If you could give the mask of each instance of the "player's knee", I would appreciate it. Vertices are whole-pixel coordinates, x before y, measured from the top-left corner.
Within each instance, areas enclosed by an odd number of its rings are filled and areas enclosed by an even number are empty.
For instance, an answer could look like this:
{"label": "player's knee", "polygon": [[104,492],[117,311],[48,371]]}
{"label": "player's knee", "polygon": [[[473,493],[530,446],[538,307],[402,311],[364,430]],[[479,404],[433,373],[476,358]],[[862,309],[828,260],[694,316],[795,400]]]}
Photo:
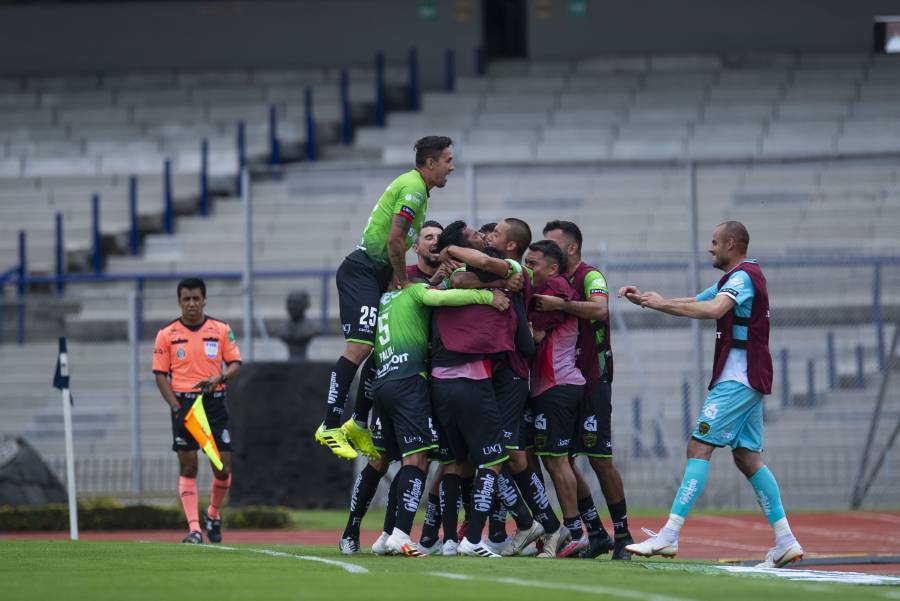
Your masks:
{"label": "player's knee", "polygon": [[377,460],[370,460],[369,465],[374,469],[380,473],[384,474],[387,470],[389,465],[389,460],[386,455],[382,453]]}
{"label": "player's knee", "polygon": [[598,476],[605,476],[616,471],[611,457],[591,457],[589,460],[590,465]]}
{"label": "player's knee", "polygon": [[196,478],[198,470],[196,465],[180,465],[180,476],[187,478]]}

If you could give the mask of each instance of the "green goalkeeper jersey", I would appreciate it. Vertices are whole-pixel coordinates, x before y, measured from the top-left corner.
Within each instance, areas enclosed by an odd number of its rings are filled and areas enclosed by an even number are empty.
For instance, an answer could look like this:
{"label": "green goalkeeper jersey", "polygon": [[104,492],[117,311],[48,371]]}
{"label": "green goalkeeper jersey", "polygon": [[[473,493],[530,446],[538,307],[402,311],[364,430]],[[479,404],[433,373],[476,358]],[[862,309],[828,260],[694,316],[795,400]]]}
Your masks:
{"label": "green goalkeeper jersey", "polygon": [[493,292],[485,290],[438,290],[420,282],[400,290],[387,292],[381,296],[377,322],[377,331],[374,351],[376,358],[376,382],[408,378],[415,375],[426,376],[431,307],[442,306],[460,306],[472,304],[492,304]]}
{"label": "green goalkeeper jersey", "polygon": [[388,237],[392,226],[394,215],[399,215],[409,222],[405,243],[406,250],[410,248],[424,221],[427,208],[428,194],[424,180],[419,172],[414,169],[397,177],[388,187],[377,202],[371,213],[360,242],[357,248],[364,251],[377,266],[389,264],[387,248]]}

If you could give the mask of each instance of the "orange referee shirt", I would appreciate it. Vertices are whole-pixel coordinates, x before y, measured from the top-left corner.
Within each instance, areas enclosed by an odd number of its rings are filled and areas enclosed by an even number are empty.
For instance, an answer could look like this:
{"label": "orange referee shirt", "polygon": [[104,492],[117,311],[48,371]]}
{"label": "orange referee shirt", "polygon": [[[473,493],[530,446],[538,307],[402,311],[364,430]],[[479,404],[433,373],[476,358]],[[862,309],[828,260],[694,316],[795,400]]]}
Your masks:
{"label": "orange referee shirt", "polygon": [[[152,366],[153,372],[171,376],[172,390],[177,393],[197,392],[195,385],[199,382],[221,373],[223,362],[227,364],[241,361],[240,353],[230,326],[226,323],[204,315],[204,321],[196,326],[187,326],[179,318],[160,329],[156,337]],[[224,390],[223,384],[215,390]]]}

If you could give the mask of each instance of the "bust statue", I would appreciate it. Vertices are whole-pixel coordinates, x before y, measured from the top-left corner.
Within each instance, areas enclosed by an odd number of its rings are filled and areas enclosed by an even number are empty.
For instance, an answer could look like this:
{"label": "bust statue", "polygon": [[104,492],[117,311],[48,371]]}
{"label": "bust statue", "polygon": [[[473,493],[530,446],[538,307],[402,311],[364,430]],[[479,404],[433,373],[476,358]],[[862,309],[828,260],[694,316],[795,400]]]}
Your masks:
{"label": "bust statue", "polygon": [[278,338],[284,341],[288,347],[290,361],[302,362],[307,360],[307,348],[310,340],[318,334],[318,328],[304,317],[310,303],[309,296],[306,291],[296,290],[289,293],[286,300],[286,304],[289,320],[277,333]]}

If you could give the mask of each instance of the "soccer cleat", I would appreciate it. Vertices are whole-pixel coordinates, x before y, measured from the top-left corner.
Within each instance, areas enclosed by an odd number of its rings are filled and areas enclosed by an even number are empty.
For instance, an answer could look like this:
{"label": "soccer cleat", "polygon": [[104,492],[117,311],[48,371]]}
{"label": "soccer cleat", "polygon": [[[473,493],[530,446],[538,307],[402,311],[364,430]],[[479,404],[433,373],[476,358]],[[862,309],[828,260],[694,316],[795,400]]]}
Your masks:
{"label": "soccer cleat", "polygon": [[605,533],[602,535],[588,536],[588,546],[580,552],[579,557],[589,559],[597,558],[601,555],[605,554],[614,549],[614,541]]}
{"label": "soccer cleat", "polygon": [[481,543],[494,553],[503,557],[508,557],[515,554],[512,538],[507,537],[504,541],[497,543],[486,539]]}
{"label": "soccer cleat", "polygon": [[777,545],[769,550],[764,561],[756,565],[757,568],[781,568],[791,563],[802,559],[804,552],[798,541],[795,538],[790,544],[782,546]]}
{"label": "soccer cleat", "polygon": [[316,431],[315,438],[319,443],[327,447],[336,455],[345,459],[355,459],[358,455],[357,451],[350,445],[344,432],[341,428],[336,428],[326,429],[323,423]]}
{"label": "soccer cleat", "polygon": [[440,555],[442,552],[442,545],[439,540],[435,540],[435,542],[430,546],[426,546],[420,541],[418,547],[421,553],[425,555]]}
{"label": "soccer cleat", "polygon": [[385,547],[388,552],[395,555],[400,555],[408,557],[425,557],[426,555],[421,552],[416,544],[410,538],[408,534],[395,527],[390,537],[385,542]]}
{"label": "soccer cleat", "polygon": [[441,555],[446,556],[456,556],[459,544],[457,541],[451,540],[445,540],[441,548]]}
{"label": "soccer cleat", "polygon": [[198,531],[191,531],[181,542],[184,544],[203,544],[202,533]]}
{"label": "soccer cleat", "polygon": [[378,539],[373,543],[372,548],[372,553],[376,555],[382,556],[390,554],[385,544],[390,535],[386,532],[382,532]]}
{"label": "soccer cleat", "polygon": [[486,558],[500,558],[501,555],[494,553],[483,541],[476,544],[470,542],[464,537],[460,542],[457,549],[457,554],[461,555]]}
{"label": "soccer cleat", "polygon": [[571,533],[565,526],[561,526],[557,531],[549,534],[545,534],[541,539],[543,547],[536,557],[541,558],[555,558],[560,551],[564,549],[571,540]]}
{"label": "soccer cleat", "polygon": [[340,550],[342,554],[349,555],[356,554],[360,552],[360,543],[358,538],[346,537],[340,540],[339,545]]}
{"label": "soccer cleat", "polygon": [[659,556],[669,558],[676,557],[678,550],[678,543],[677,539],[671,542],[662,538],[659,534],[645,528],[641,529],[650,537],[641,543],[625,545],[624,549],[632,554],[644,557]]}
{"label": "soccer cleat", "polygon": [[530,529],[524,530],[517,530],[513,538],[513,542],[512,542],[514,553],[518,554],[522,554],[526,547],[544,535],[544,528],[539,522],[534,521]]}
{"label": "soccer cleat", "polygon": [[579,558],[584,550],[588,549],[590,545],[588,537],[583,535],[578,539],[573,539],[557,552],[557,558]]}
{"label": "soccer cleat", "polygon": [[611,560],[616,560],[627,561],[631,560],[631,553],[626,550],[626,546],[633,544],[633,539],[629,533],[627,533],[622,536],[616,536],[612,553]]}
{"label": "soccer cleat", "polygon": [[520,556],[525,557],[531,557],[535,556],[539,553],[541,549],[539,549],[536,542],[535,544],[527,547],[520,552]]}
{"label": "soccer cleat", "polygon": [[380,455],[378,451],[374,446],[371,431],[367,428],[359,426],[352,418],[344,423],[340,428],[343,432],[348,442],[352,443],[364,456],[374,461],[379,459]]}
{"label": "soccer cleat", "polygon": [[210,518],[204,510],[203,516],[205,524],[205,528],[208,541],[212,543],[221,543],[222,539],[221,530],[221,518]]}

